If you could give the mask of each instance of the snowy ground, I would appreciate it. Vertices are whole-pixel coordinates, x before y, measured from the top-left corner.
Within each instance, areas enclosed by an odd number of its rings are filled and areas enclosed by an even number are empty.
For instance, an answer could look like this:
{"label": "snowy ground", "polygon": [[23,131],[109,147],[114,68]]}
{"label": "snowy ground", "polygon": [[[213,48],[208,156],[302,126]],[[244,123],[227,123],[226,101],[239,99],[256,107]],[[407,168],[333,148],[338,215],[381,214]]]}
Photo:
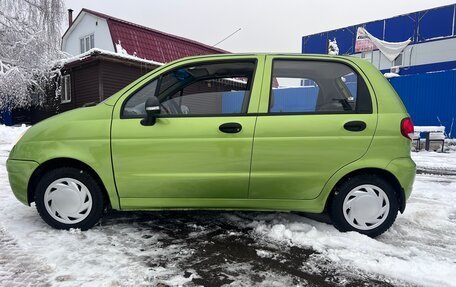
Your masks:
{"label": "snowy ground", "polygon": [[24,129],[0,127],[0,286],[219,286],[223,285],[240,286],[406,286],[456,286],[456,175],[456,152],[442,154],[427,152],[413,153],[420,170],[443,170],[443,175],[418,174],[412,197],[409,201],[405,214],[399,216],[392,228],[376,240],[354,233],[339,233],[330,225],[307,218],[299,214],[250,212],[115,212],[104,218],[98,226],[86,232],[53,230],[42,222],[35,209],[20,204],[11,193],[6,174],[5,162],[15,136]]}
{"label": "snowy ground", "polygon": [[[418,173],[436,174],[445,175],[452,175],[456,176],[456,140],[452,139],[451,142],[447,143],[444,153],[436,152],[430,152],[423,150],[416,152],[412,153],[414,161],[417,163]],[[441,150],[436,146],[435,146],[436,150]]]}

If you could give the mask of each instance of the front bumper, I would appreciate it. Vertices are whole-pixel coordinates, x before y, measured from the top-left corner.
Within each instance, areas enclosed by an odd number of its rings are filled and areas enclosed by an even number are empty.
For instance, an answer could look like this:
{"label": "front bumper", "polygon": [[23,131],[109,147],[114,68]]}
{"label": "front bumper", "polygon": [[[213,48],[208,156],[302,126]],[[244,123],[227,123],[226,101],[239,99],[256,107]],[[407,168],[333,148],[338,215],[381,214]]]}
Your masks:
{"label": "front bumper", "polygon": [[9,182],[12,190],[15,196],[18,200],[24,204],[29,205],[28,192],[28,184],[32,174],[39,165],[36,161],[8,159],[6,165],[8,173]]}

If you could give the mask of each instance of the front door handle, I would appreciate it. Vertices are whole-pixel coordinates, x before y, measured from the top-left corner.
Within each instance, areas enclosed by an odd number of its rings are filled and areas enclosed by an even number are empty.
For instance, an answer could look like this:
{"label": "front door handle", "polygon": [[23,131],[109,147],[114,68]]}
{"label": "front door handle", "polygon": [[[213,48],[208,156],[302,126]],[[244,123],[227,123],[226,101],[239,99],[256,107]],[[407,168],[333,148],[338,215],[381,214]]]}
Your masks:
{"label": "front door handle", "polygon": [[366,127],[366,123],[362,121],[351,121],[344,124],[344,129],[348,130],[349,131],[358,132],[363,131]]}
{"label": "front door handle", "polygon": [[219,130],[222,132],[227,133],[239,133],[242,129],[242,125],[238,123],[231,122],[229,123],[225,123],[219,126]]}

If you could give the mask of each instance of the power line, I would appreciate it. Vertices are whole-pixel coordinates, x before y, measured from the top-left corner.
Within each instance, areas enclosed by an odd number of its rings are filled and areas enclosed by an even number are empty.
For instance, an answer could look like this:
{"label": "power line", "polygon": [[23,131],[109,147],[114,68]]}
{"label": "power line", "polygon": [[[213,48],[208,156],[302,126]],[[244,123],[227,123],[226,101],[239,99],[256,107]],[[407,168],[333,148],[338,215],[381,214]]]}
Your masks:
{"label": "power line", "polygon": [[223,42],[235,34],[241,30],[241,28],[238,29],[223,39],[212,46],[214,47]]}

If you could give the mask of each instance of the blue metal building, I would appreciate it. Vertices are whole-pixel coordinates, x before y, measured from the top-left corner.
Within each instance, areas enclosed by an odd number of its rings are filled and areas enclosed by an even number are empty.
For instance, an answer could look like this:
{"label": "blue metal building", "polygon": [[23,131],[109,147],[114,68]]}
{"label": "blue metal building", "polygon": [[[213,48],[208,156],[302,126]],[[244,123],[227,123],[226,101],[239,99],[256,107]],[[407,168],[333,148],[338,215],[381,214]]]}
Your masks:
{"label": "blue metal building", "polygon": [[[444,125],[448,134],[450,134],[453,123],[456,119],[456,71],[456,37],[456,4],[427,10],[420,11],[385,19],[355,25],[302,37],[302,53],[328,54],[328,41],[336,39],[339,50],[339,54],[350,55],[363,58],[370,62],[382,72],[395,72],[401,76],[390,80],[403,100],[416,125]],[[390,61],[378,50],[356,54],[355,49],[356,32],[359,27],[363,27],[376,38],[389,42],[402,42],[410,38],[411,42],[394,61]],[[456,127],[454,127],[452,138],[456,133]]]}

